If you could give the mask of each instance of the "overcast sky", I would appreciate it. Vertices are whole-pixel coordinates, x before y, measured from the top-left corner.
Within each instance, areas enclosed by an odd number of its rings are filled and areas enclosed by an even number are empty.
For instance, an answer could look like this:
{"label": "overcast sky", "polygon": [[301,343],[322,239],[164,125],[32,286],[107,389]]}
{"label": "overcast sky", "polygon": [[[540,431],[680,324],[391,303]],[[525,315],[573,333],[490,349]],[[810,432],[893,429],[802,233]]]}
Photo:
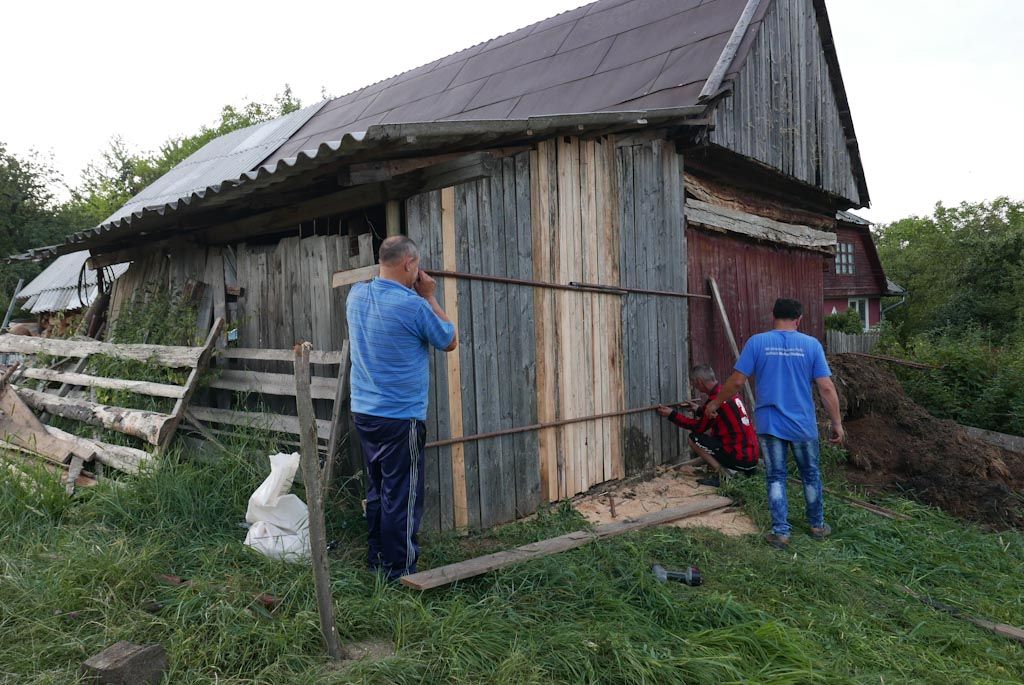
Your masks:
{"label": "overcast sky", "polygon": [[[581,4],[578,0],[518,0],[508,3],[450,0],[363,3],[307,1],[234,3],[186,0],[171,2],[36,2],[7,2],[2,12],[0,138],[17,154],[33,149],[49,154],[69,182],[119,134],[136,150],[152,150],[169,136],[192,133],[215,120],[222,105],[250,100],[267,101],[288,82],[306,105],[319,100],[321,88],[337,96]],[[1024,0],[830,0],[828,7],[873,201],[861,214],[877,222],[930,212],[935,202],[981,201],[1005,194],[1024,201]]]}

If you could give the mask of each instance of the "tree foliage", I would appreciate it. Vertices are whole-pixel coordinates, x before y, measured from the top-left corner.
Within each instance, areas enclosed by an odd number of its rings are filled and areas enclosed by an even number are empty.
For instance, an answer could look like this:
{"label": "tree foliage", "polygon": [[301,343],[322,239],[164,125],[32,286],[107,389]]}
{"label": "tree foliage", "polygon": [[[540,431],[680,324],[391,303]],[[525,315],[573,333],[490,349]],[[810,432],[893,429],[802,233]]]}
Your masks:
{"label": "tree foliage", "polygon": [[[70,189],[48,160],[35,153],[21,156],[13,155],[0,141],[0,258],[33,248],[61,242],[67,235],[98,224],[115,212],[132,197],[212,140],[227,133],[266,121],[299,109],[302,105],[286,83],[282,92],[266,103],[248,101],[240,105],[224,105],[213,125],[203,125],[196,133],[168,138],[157,150],[137,154],[120,136],[115,136],[97,160],[86,167],[79,185]],[[18,278],[31,279],[41,271],[43,265],[28,262],[0,265],[0,302],[8,303]],[[57,196],[66,189],[71,198],[62,201]]]}
{"label": "tree foliage", "polygon": [[888,277],[908,289],[908,305],[893,310],[886,315],[899,326],[903,340],[929,331],[972,324],[991,331],[997,341],[1022,332],[1024,321],[1024,204],[1002,197],[989,202],[964,203],[950,209],[938,203],[931,217],[911,217],[880,227],[876,236],[879,253]]}
{"label": "tree foliage", "polygon": [[118,210],[131,198],[215,138],[298,110],[302,105],[286,83],[283,90],[269,103],[247,102],[239,106],[225,105],[220,111],[219,120],[210,126],[203,125],[195,134],[168,138],[156,151],[135,154],[121,137],[115,136],[96,162],[89,164],[83,172],[81,185],[73,190],[71,204],[77,213],[88,218],[93,225],[98,224]]}

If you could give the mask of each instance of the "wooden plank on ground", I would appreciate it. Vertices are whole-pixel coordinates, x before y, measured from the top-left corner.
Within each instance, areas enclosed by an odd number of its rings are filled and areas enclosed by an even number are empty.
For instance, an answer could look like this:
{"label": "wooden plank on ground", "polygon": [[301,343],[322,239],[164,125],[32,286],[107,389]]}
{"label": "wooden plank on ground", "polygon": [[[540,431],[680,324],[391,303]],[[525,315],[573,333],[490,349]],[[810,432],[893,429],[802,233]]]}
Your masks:
{"label": "wooden plank on ground", "polygon": [[400,579],[402,584],[418,590],[426,590],[442,586],[526,561],[577,548],[595,541],[650,527],[675,521],[730,506],[733,501],[727,498],[714,496],[681,506],[664,509],[634,518],[597,526],[591,531],[582,530],[480,557],[405,576]]}

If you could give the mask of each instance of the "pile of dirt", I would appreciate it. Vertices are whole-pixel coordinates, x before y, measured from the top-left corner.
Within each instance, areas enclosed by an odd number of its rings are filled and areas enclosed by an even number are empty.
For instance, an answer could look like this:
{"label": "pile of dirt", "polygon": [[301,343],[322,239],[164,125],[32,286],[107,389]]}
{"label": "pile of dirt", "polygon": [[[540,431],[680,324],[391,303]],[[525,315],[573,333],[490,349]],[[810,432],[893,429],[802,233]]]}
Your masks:
{"label": "pile of dirt", "polygon": [[935,418],[905,394],[899,381],[885,362],[850,354],[829,357],[843,413],[849,456],[847,475],[851,482],[871,487],[901,489],[922,502],[939,507],[953,515],[999,528],[1011,527],[1024,528],[1024,455],[995,446],[969,435],[956,423]]}

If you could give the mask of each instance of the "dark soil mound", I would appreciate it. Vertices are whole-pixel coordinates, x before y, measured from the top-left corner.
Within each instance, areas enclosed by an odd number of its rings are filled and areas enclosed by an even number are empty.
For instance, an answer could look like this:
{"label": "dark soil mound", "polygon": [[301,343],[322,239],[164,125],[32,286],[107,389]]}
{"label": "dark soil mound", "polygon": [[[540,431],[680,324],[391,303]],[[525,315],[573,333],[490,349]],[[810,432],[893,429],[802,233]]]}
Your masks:
{"label": "dark soil mound", "polygon": [[903,393],[901,384],[884,362],[845,353],[829,358],[840,400],[847,436],[847,448],[850,456],[847,474],[851,482],[869,486],[901,489],[922,502],[937,506],[954,515],[1000,528],[1011,527],[1024,528],[1024,455],[995,446],[969,435],[956,423],[935,418]]}

